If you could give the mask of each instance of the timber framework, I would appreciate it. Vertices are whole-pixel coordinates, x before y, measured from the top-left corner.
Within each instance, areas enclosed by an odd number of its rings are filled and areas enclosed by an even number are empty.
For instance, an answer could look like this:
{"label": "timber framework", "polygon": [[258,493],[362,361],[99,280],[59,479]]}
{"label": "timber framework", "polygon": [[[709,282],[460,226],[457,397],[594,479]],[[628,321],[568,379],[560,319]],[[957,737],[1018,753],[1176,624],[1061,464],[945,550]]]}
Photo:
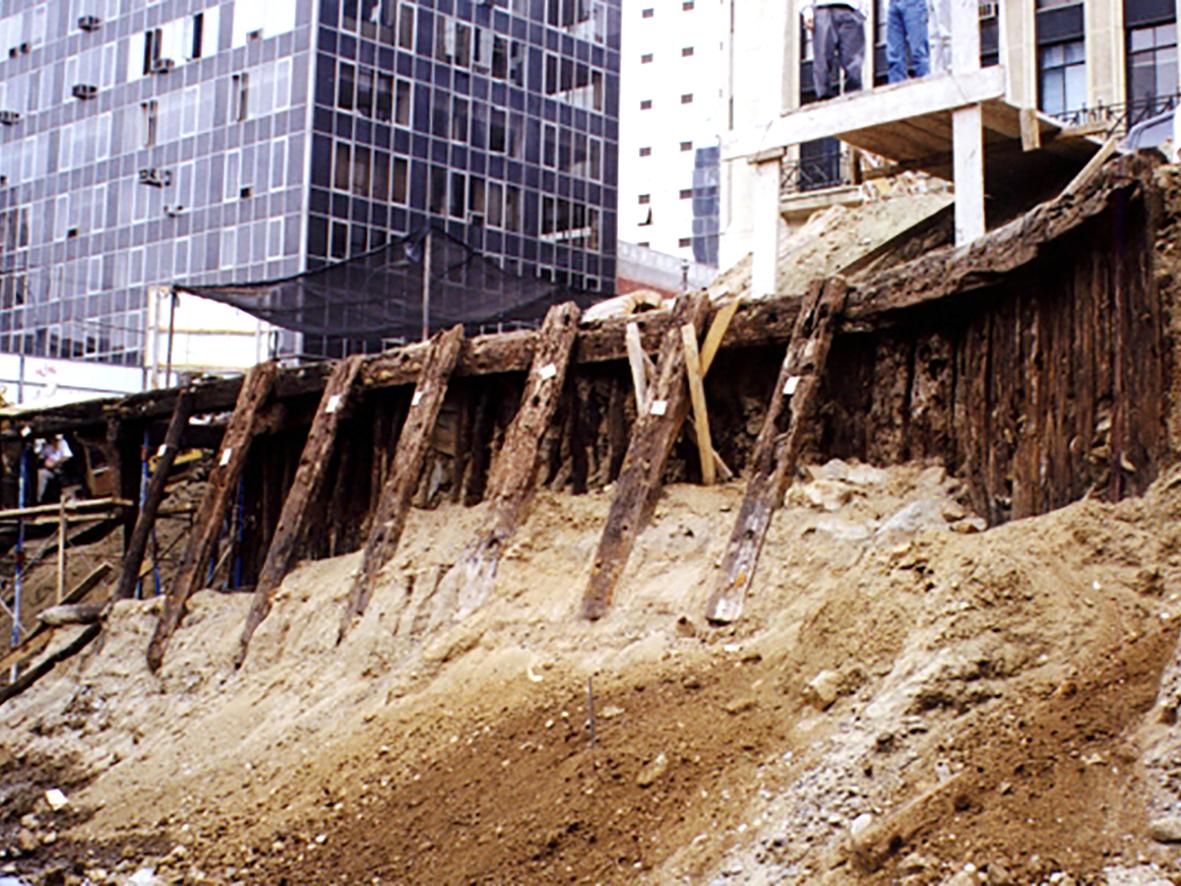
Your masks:
{"label": "timber framework", "polygon": [[[913,459],[937,460],[967,484],[974,509],[992,525],[1054,509],[1092,493],[1113,500],[1142,492],[1181,445],[1177,407],[1176,270],[1170,265],[1181,218],[1181,175],[1143,155],[1112,160],[1073,189],[964,247],[947,246],[908,261],[904,243],[859,277],[818,280],[807,291],[748,301],[689,294],[667,309],[582,325],[574,305],[553,307],[539,331],[466,338],[458,326],[424,343],[334,364],[289,368],[264,363],[239,378],[12,416],[2,430],[3,469],[11,487],[31,440],[63,432],[104,451],[126,540],[124,558],[97,599],[133,594],[176,453],[195,446],[215,453],[149,649],[149,664],[159,668],[191,598],[230,552],[254,601],[241,633],[240,664],[285,575],[298,560],[364,552],[339,622],[342,641],[380,587],[380,572],[394,556],[410,509],[447,499],[467,505],[489,500],[488,522],[447,577],[458,585],[456,617],[472,611],[493,593],[498,561],[541,485],[584,492],[610,484],[611,505],[581,598],[571,600],[571,613],[600,620],[625,588],[626,563],[665,483],[735,481],[745,490],[721,566],[703,588],[686,589],[716,624],[738,619],[747,595],[758,592],[758,559],[768,527],[803,458],[843,457],[887,465]],[[157,453],[154,474],[144,470],[144,452]]]}

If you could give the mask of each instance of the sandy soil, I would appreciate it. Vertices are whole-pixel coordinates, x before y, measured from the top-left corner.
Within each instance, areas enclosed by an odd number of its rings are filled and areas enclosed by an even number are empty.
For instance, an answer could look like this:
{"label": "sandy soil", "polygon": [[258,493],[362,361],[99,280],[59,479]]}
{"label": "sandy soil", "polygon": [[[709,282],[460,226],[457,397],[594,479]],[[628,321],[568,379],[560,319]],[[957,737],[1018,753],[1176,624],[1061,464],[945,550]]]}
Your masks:
{"label": "sandy soil", "polygon": [[[708,628],[700,616],[742,489],[671,486],[638,545],[610,616],[591,626],[575,615],[609,495],[544,496],[502,564],[490,602],[458,624],[442,578],[486,517],[484,507],[414,511],[398,555],[365,617],[338,648],[335,635],[357,554],[304,565],[291,575],[240,672],[231,663],[248,598],[203,591],[157,678],[143,664],[157,603],[122,602],[96,647],[4,707],[0,749],[0,864],[32,881],[213,883],[732,882],[736,883],[1163,882],[1181,875],[1177,849],[1151,839],[1181,806],[1181,752],[1157,689],[1181,673],[1171,664],[1181,612],[1181,473],[1167,474],[1145,498],[1113,506],[1087,500],[1052,514],[977,534],[957,484],[936,467],[873,468],[836,462],[812,469],[776,517],[745,618],[731,629]],[[70,803],[54,813],[42,793],[61,787]]]}

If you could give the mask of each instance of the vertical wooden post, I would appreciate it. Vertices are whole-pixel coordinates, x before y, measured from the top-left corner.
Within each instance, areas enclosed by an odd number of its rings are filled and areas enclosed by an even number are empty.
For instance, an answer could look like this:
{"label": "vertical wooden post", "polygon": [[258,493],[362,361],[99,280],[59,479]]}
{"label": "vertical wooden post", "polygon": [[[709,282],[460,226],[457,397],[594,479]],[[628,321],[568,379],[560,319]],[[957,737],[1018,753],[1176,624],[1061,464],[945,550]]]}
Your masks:
{"label": "vertical wooden post", "polygon": [[698,335],[709,313],[709,299],[703,295],[691,295],[678,300],[673,311],[673,324],[665,334],[661,347],[658,374],[646,409],[638,415],[615,489],[608,516],[596,553],[590,581],[583,597],[582,608],[584,617],[595,621],[606,613],[638,533],[650,517],[669,455],[688,413],[689,399],[685,377],[685,355],[680,327],[688,323]]}
{"label": "vertical wooden post", "polygon": [[268,614],[279,586],[289,570],[305,537],[315,502],[320,498],[337,436],[338,429],[363,361],[363,355],[355,355],[337,363],[325,387],[291,486],[284,500],[280,516],[259,575],[250,610],[239,643],[236,666],[240,666],[246,657],[250,640],[254,632]]}
{"label": "vertical wooden post", "polygon": [[365,546],[361,568],[354,582],[338,636],[338,642],[344,638],[355,619],[365,611],[381,570],[393,556],[400,541],[410,503],[418,484],[434,428],[450,377],[458,361],[464,341],[462,325],[457,325],[433,338],[419,376],[409,411],[399,437],[392,469],[383,488],[377,511]]}
{"label": "vertical wooden post", "polygon": [[503,548],[526,517],[535,492],[541,442],[558,406],[577,334],[580,311],[572,302],[550,308],[540,331],[517,413],[505,434],[504,442],[492,465],[487,492],[492,501],[492,527],[480,536],[448,574],[463,581],[458,596],[458,616],[462,617],[482,604],[489,595]]}
{"label": "vertical wooden post", "polygon": [[697,444],[699,453],[703,485],[710,486],[714,484],[716,479],[715,464],[701,369],[694,327],[690,324],[681,326],[681,331],[686,367],[686,373],[692,405]]}
{"label": "vertical wooden post", "polygon": [[[806,425],[815,407],[834,330],[844,303],[846,284],[837,277],[824,284],[815,283],[800,311],[752,457],[751,472],[746,492],[727,549],[716,587],[706,607],[706,619],[716,623],[729,623],[740,616],[746,592],[751,582],[773,513],[779,506],[795,471]],[[785,418],[787,428],[780,430]]]}
{"label": "vertical wooden post", "polygon": [[138,516],[125,554],[118,584],[112,597],[119,599],[130,598],[134,592],[146,548],[152,532],[157,514],[165,494],[167,479],[179,450],[181,439],[192,412],[193,391],[187,387],[179,392],[165,437],[158,455],[157,467],[150,480],[142,508]]}
{"label": "vertical wooden post", "polygon": [[66,559],[65,549],[66,545],[66,520],[64,489],[59,498],[57,551],[57,568],[56,591],[55,597],[57,605],[61,605],[64,594]]}
{"label": "vertical wooden post", "polygon": [[160,667],[169,640],[183,619],[188,598],[201,587],[223,520],[229,499],[244,466],[255,430],[257,416],[270,393],[277,373],[277,363],[270,362],[254,366],[243,381],[234,410],[225,432],[216,462],[208,480],[206,492],[195,519],[193,529],[149,646],[147,661],[153,672]]}

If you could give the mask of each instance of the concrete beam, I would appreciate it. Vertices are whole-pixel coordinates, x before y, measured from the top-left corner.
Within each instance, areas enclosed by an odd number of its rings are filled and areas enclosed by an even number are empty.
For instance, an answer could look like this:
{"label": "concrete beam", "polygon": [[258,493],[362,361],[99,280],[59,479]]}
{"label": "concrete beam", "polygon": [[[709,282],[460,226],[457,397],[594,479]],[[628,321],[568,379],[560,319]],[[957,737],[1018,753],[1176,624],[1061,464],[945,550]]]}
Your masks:
{"label": "concrete beam", "polygon": [[807,106],[754,129],[736,133],[734,138],[723,146],[723,159],[730,160],[754,156],[762,152],[903,120],[922,115],[951,111],[957,108],[1005,97],[1005,76],[1002,68],[994,66],[965,73],[904,82],[874,89]]}

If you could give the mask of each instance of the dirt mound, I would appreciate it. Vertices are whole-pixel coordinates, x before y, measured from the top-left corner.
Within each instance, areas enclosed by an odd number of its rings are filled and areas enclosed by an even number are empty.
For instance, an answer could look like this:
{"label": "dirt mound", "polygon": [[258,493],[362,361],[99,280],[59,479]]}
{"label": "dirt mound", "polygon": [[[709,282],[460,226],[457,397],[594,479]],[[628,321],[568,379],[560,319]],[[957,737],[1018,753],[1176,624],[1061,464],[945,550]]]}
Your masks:
{"label": "dirt mound", "polygon": [[1141,882],[1181,874],[1175,852],[1148,835],[1180,803],[1176,733],[1155,701],[1163,672],[1169,677],[1181,610],[1181,472],[1164,476],[1145,498],[1110,506],[1089,499],[1048,515],[981,533],[958,484],[937,467],[875,468],[836,462],[812,468],[776,515],[743,621],[720,631],[699,620],[741,495],[741,486],[668,488],[639,542],[610,614],[594,625],[576,618],[610,491],[575,497],[544,494],[502,564],[491,601],[462,622],[454,623],[444,575],[487,516],[483,507],[413,512],[398,555],[365,617],[338,648],[335,634],[358,554],[304,565],[289,577],[241,672],[231,665],[248,598],[201,592],[158,678],[143,663],[157,603],[122,602],[96,648],[5,707],[5,752],[70,762],[72,821],[45,811],[25,849],[11,847],[13,869],[34,877],[56,867],[116,883],[149,866],[166,882],[266,883],[675,882],[1042,882]]}

